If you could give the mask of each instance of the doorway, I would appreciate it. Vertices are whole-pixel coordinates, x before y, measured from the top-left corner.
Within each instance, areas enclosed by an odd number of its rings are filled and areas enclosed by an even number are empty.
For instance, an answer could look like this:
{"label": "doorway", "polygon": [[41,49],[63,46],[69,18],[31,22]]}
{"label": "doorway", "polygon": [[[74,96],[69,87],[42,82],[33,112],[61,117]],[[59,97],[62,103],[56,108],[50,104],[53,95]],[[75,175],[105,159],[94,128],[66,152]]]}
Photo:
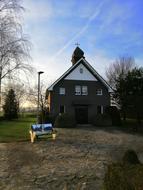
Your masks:
{"label": "doorway", "polygon": [[88,106],[76,106],[75,109],[75,117],[77,124],[87,124],[88,122]]}

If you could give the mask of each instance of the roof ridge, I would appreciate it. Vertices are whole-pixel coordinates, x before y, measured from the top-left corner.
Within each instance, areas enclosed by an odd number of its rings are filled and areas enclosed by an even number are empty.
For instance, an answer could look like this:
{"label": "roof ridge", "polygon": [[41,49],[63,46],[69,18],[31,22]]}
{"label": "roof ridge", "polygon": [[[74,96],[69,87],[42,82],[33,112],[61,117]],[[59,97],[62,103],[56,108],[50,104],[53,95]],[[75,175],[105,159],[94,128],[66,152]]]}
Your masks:
{"label": "roof ridge", "polygon": [[48,90],[51,91],[52,91],[54,86],[66,76],[68,75],[68,73],[76,67],[77,67],[77,66],[81,61],[82,59],[84,63],[83,64],[85,63],[85,66],[87,66],[91,73],[92,70],[93,73],[91,74],[94,74],[107,88],[109,92],[113,92],[113,90],[104,78],[90,65],[92,64],[89,64],[87,60],[82,57],[82,58],[77,61],[77,63],[73,64],[67,71],[62,74],[64,75],[60,75],[62,76],[58,78],[53,84],[49,86]]}
{"label": "roof ridge", "polygon": [[78,64],[82,59],[83,61],[83,58],[81,58],[81,59],[77,61],[77,63],[73,64],[68,70],[61,75],[62,76],[58,78],[54,83],[50,85],[48,89],[50,90],[52,87],[52,91],[54,86],[54,85],[58,83],[69,71],[70,73],[70,69],[71,70],[78,65]]}

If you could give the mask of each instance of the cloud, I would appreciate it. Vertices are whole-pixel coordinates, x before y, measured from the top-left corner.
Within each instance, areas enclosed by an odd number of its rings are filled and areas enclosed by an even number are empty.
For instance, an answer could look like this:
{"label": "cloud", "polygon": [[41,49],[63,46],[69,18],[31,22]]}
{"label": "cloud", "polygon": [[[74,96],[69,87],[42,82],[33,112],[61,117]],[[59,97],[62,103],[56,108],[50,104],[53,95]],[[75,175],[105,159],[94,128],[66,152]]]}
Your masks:
{"label": "cloud", "polygon": [[[41,70],[45,72],[44,73],[42,76],[43,80],[44,78],[44,83],[45,83],[47,87],[52,83],[71,67],[72,64],[71,61],[72,52],[68,52],[66,49],[58,58],[57,56],[53,62],[49,59],[49,56],[45,54],[40,54],[37,58],[33,60],[35,66],[38,72],[39,71]],[[85,52],[85,57],[88,62],[92,65],[99,74],[105,78],[106,78],[105,73],[106,68],[114,61],[114,58],[111,58],[106,55],[104,51],[100,50],[99,50],[95,48],[93,53],[91,54],[87,52]],[[96,56],[93,56],[94,55]]]}
{"label": "cloud", "polygon": [[[97,49],[95,48],[92,54],[88,54],[87,56],[88,56],[86,60],[90,63],[99,74],[104,78],[106,78],[105,72],[106,70],[109,66],[115,59],[114,57],[110,58],[112,57],[107,56],[106,52],[105,52],[102,50]],[[93,56],[94,55],[96,56]]]}
{"label": "cloud", "polygon": [[75,42],[75,40],[83,34],[88,28],[92,21],[96,19],[96,18],[100,13],[102,7],[105,2],[106,1],[102,1],[95,9],[93,14],[91,15],[86,23],[79,31],[80,32],[78,32],[64,45],[51,59],[51,61],[54,61],[57,56],[58,56],[67,48],[74,42]]}
{"label": "cloud", "polygon": [[25,19],[33,21],[35,21],[43,19],[47,19],[51,17],[52,17],[53,13],[53,9],[52,6],[49,1],[39,1],[35,0],[37,1],[33,0],[24,0],[23,3],[23,5],[26,10],[25,15]]}
{"label": "cloud", "polygon": [[106,68],[118,54],[125,51],[130,53],[129,50],[133,47],[141,47],[142,42],[141,37],[142,35],[135,29],[129,25],[128,21],[131,20],[134,14],[133,4],[128,2],[123,2],[111,0],[101,0],[103,1],[95,0],[84,1],[70,0],[63,0],[59,1],[55,0],[24,0],[24,5],[28,10],[26,20],[28,27],[27,31],[30,32],[33,43],[33,61],[37,70],[45,70],[45,80],[52,81],[59,77],[62,73],[68,69],[71,65],[70,61],[73,47],[73,46],[77,40],[81,44],[81,48],[87,50],[85,51],[88,56],[87,61],[92,64],[99,73],[104,76]]}
{"label": "cloud", "polygon": [[26,9],[25,17],[30,20],[33,20],[38,21],[47,19],[52,18],[58,18],[58,17],[62,18],[66,18],[74,16],[76,16],[76,14],[73,10],[76,3],[76,1],[74,0],[67,0],[69,1],[63,0],[58,1],[56,0],[23,0],[23,5]]}
{"label": "cloud", "polygon": [[[40,79],[44,79],[44,83],[45,83],[47,87],[63,74],[71,65],[72,64],[70,60],[70,56],[69,55],[68,57],[66,52],[64,53],[59,57],[55,59],[55,62],[51,62],[49,59],[49,56],[45,54],[41,54],[35,59],[33,59],[34,64],[34,68],[35,67],[37,71],[44,71],[44,74],[40,77],[43,77]],[[35,80],[36,81],[37,79],[37,74]]]}

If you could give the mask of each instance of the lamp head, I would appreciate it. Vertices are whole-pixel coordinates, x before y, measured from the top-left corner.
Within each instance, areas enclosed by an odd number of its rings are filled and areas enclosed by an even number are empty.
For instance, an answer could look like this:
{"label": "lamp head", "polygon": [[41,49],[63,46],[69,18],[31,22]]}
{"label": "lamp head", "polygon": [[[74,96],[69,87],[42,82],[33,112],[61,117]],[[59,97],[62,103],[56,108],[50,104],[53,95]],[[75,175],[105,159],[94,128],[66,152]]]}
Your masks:
{"label": "lamp head", "polygon": [[43,71],[39,71],[38,73],[39,75],[45,73]]}

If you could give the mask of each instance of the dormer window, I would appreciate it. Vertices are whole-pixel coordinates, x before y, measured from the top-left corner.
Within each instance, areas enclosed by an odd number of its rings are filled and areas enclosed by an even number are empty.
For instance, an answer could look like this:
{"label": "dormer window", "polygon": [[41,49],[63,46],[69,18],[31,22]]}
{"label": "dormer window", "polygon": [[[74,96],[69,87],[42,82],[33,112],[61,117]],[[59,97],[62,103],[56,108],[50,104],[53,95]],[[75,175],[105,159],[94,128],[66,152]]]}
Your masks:
{"label": "dormer window", "polygon": [[96,95],[102,95],[103,93],[102,94],[102,89],[97,89],[96,91]]}
{"label": "dormer window", "polygon": [[61,87],[59,89],[59,94],[61,95],[65,95],[65,88]]}

